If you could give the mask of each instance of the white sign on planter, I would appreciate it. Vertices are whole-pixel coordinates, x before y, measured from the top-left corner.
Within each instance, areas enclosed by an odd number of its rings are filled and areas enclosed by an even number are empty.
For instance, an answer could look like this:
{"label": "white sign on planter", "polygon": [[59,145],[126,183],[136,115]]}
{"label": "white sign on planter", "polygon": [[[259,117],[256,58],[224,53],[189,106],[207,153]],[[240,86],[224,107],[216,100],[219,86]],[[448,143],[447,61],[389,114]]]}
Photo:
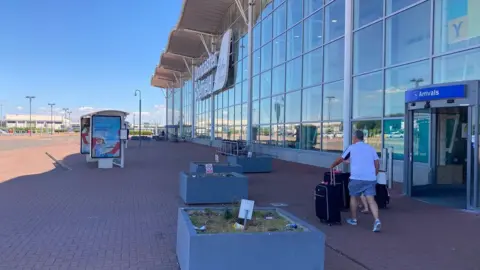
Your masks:
{"label": "white sign on planter", "polygon": [[222,38],[221,46],[218,59],[213,91],[215,92],[220,90],[224,88],[228,78],[230,59],[230,54],[232,34],[232,29],[228,29],[225,33]]}
{"label": "white sign on planter", "polygon": [[207,164],[206,163],[205,168],[207,174],[212,174],[213,172],[213,165],[211,164]]}
{"label": "white sign on planter", "polygon": [[253,219],[252,218],[253,211],[254,207],[254,202],[255,201],[251,200],[242,199],[239,211],[239,215],[238,218],[249,220]]}

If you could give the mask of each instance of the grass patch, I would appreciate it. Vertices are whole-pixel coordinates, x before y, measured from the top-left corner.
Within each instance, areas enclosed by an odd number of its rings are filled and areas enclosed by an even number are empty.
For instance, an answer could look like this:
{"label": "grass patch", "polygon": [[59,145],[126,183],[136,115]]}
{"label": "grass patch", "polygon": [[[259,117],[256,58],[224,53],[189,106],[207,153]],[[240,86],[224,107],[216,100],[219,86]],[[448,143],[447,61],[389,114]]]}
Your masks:
{"label": "grass patch", "polygon": [[303,231],[303,228],[299,226],[296,229],[290,228],[286,225],[293,223],[291,221],[280,215],[275,210],[255,210],[252,216],[252,220],[247,221],[247,226],[245,230],[237,229],[234,227],[235,223],[243,224],[243,219],[238,219],[238,208],[226,208],[222,210],[213,210],[209,209],[201,210],[187,210],[187,212],[193,225],[198,228],[205,226],[206,230],[197,230],[197,233],[204,234],[227,233],[241,233],[270,232],[293,231]]}

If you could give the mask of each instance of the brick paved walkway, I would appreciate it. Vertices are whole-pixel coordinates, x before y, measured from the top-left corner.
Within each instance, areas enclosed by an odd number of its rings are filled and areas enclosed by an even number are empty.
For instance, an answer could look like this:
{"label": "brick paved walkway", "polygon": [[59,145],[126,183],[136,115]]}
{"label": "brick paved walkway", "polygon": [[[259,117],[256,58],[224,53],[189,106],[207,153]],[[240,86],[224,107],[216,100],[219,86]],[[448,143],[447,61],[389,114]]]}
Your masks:
{"label": "brick paved walkway", "polygon": [[[185,143],[145,142],[142,149],[135,147],[136,142],[130,142],[126,158],[126,169],[100,171],[85,163],[83,156],[77,154],[79,147],[77,142],[67,141],[58,144],[0,152],[0,269],[178,269],[175,254],[176,209],[182,205],[178,197],[178,172],[187,169],[190,160],[213,160],[213,149],[207,147]],[[370,223],[354,228],[345,226],[329,227],[319,224],[313,214],[312,189],[323,169],[280,161],[274,161],[275,173],[251,175],[250,194],[259,206],[275,202],[286,202],[290,206],[286,208],[326,232],[328,244],[326,270],[395,269],[455,269],[478,270],[480,265],[479,233],[480,217],[473,215],[429,205],[398,196],[393,199],[391,210],[382,211],[385,229],[384,233],[375,235],[369,231]],[[46,151],[72,168],[70,172],[55,167],[45,153]]]}

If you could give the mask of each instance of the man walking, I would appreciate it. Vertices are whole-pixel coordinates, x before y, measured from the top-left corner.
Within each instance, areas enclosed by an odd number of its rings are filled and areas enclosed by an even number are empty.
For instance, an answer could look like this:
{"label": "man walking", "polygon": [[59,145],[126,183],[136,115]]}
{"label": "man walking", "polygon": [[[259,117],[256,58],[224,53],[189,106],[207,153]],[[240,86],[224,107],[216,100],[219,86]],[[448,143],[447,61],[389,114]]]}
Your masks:
{"label": "man walking", "polygon": [[357,218],[358,198],[363,194],[366,198],[371,212],[374,218],[373,232],[379,232],[381,229],[381,223],[378,212],[378,206],[375,200],[376,190],[377,176],[379,169],[379,158],[375,149],[371,146],[364,142],[364,133],[360,130],[356,130],[353,136],[353,144],[348,147],[339,158],[337,158],[330,168],[334,168],[346,160],[350,160],[351,167],[350,165],[351,172],[349,185],[351,218],[347,219],[347,223],[351,225],[357,225]]}

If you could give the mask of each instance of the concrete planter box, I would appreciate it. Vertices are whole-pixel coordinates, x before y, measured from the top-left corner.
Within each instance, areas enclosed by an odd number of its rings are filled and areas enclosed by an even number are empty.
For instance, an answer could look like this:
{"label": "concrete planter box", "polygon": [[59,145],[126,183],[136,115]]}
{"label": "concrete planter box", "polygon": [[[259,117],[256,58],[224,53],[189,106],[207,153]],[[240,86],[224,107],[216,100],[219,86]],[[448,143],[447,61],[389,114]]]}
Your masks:
{"label": "concrete planter box", "polygon": [[193,173],[204,173],[206,172],[205,167],[206,164],[212,164],[214,173],[229,173],[233,172],[238,173],[242,173],[243,171],[242,166],[238,165],[225,163],[207,162],[191,162],[190,165],[190,172]]}
{"label": "concrete planter box", "polygon": [[208,174],[189,173],[181,172],[180,175],[180,196],[186,204],[212,204],[231,203],[248,198],[248,178],[241,174],[235,173],[206,175]]}
{"label": "concrete planter box", "polygon": [[244,173],[267,173],[272,172],[272,157],[266,156],[260,155],[262,156],[254,156],[249,158],[246,156],[227,156],[227,160],[230,164],[234,164],[242,166]]}
{"label": "concrete planter box", "polygon": [[273,208],[256,208],[255,210],[275,211],[299,226],[304,227],[303,231],[298,232],[292,231],[276,232],[240,233],[197,234],[186,210],[201,210],[206,208],[180,208],[178,213],[177,236],[177,243],[176,252],[181,270],[227,270],[264,269],[281,269],[324,270],[325,246],[325,235],[314,227],[302,221],[285,211]]}

